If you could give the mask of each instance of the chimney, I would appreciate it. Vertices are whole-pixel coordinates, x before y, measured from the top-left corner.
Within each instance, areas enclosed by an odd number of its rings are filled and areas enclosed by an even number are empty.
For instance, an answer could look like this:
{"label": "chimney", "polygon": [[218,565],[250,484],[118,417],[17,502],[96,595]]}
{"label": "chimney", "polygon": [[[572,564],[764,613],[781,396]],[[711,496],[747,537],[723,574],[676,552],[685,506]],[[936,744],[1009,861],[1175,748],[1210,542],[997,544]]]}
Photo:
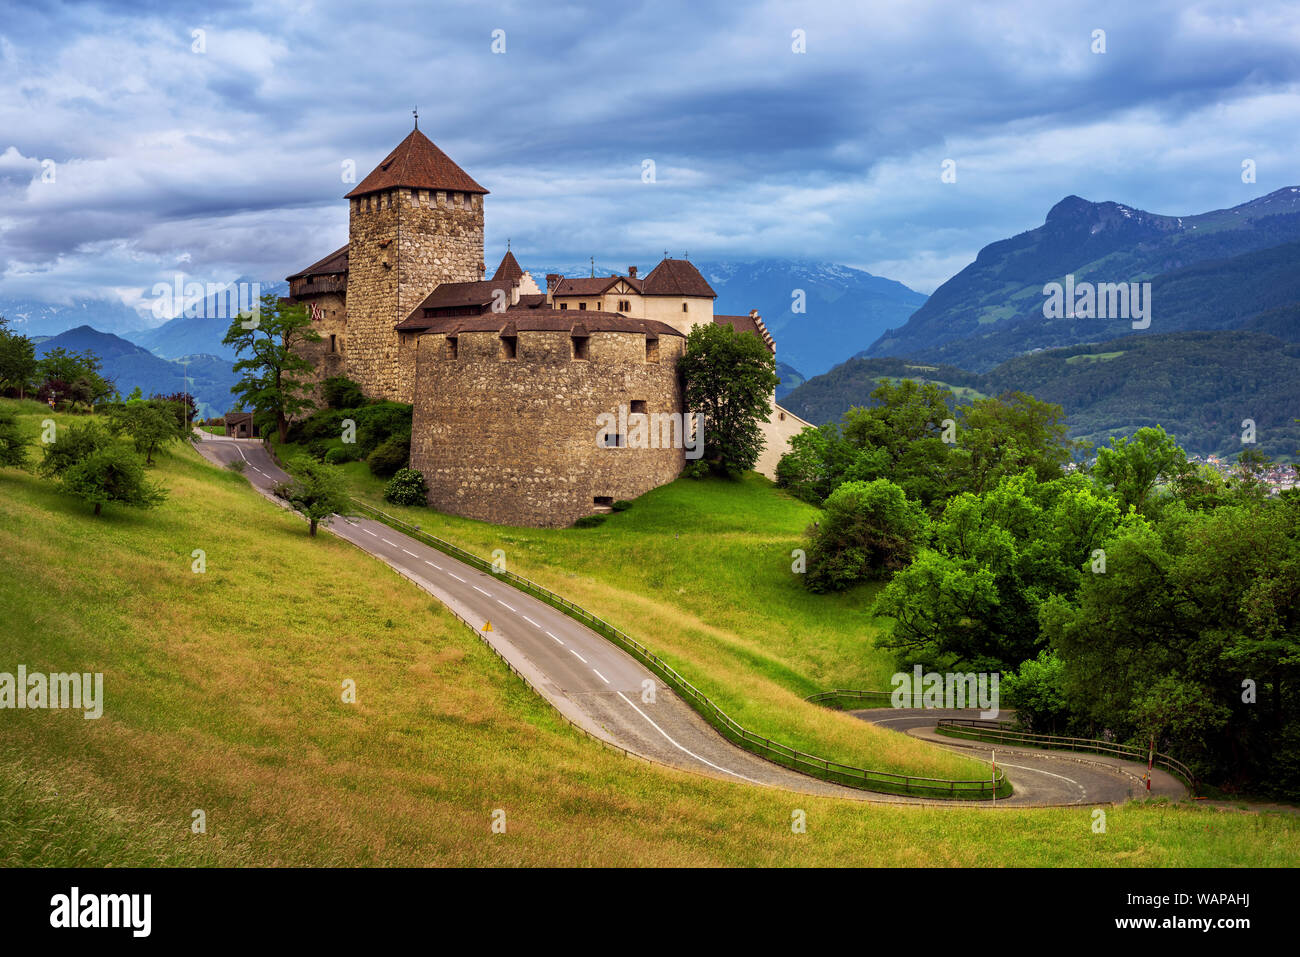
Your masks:
{"label": "chimney", "polygon": [[547,274],[546,279],[546,304],[549,309],[553,306],[553,293],[562,278],[562,274]]}
{"label": "chimney", "polygon": [[633,265],[628,267],[628,273],[629,277],[634,279],[637,278],[638,268],[637,266]]}

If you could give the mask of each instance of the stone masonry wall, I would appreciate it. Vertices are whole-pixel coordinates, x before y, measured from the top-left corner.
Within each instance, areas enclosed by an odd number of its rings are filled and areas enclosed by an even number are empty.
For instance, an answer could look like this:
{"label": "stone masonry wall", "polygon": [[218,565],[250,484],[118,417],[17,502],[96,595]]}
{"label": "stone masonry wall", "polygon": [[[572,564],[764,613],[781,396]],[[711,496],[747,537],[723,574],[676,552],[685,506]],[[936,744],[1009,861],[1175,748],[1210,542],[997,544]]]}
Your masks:
{"label": "stone masonry wall", "polygon": [[483,199],[482,195],[402,188],[350,200],[350,219],[348,288],[348,372],[370,397],[410,402],[413,383],[402,376],[398,335],[392,327],[407,316],[439,283],[478,280],[483,259]]}
{"label": "stone masonry wall", "polygon": [[411,465],[423,473],[430,488],[429,504],[437,510],[501,524],[560,528],[595,510],[594,498],[630,499],[676,478],[686,463],[683,449],[602,448],[597,443],[597,415],[641,399],[649,412],[681,412],[682,400],[676,365],[685,341],[672,335],[659,338],[659,362],[647,362],[644,334],[593,331],[589,339],[589,360],[573,360],[569,332],[519,331],[516,359],[502,359],[500,339],[495,332],[461,333],[457,340],[457,358],[448,358],[446,335],[428,334],[418,337]]}

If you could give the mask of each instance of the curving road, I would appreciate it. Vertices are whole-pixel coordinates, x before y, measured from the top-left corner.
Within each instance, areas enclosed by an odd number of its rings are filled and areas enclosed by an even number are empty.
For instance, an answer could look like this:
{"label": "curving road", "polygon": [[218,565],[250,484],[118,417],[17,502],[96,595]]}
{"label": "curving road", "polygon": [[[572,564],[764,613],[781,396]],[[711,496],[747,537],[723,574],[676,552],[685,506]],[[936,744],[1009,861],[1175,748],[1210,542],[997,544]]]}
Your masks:
{"label": "curving road", "polygon": [[[592,734],[620,748],[654,762],[731,781],[879,803],[962,805],[966,802],[932,801],[863,791],[824,782],[773,764],[732,744],[715,731],[698,714],[632,657],[563,613],[493,577],[373,520],[336,517],[327,530],[380,560],[480,628],[480,634],[563,715]],[[1017,793],[996,806],[1119,802],[1137,794],[1135,779],[1121,769],[1088,768],[1056,752],[1023,751],[1005,765]],[[198,452],[217,466],[242,459],[245,476],[258,492],[283,507],[271,492],[275,485],[289,479],[259,441],[222,438],[196,430]],[[932,711],[908,715],[886,708],[882,713],[854,712],[859,717],[925,737],[924,726],[947,713]],[[653,701],[642,693],[648,682],[654,686]],[[944,747],[955,747],[953,739],[935,738]]]}
{"label": "curving road", "polygon": [[[1044,750],[951,738],[936,733],[936,721],[941,718],[979,718],[979,709],[904,709],[880,708],[850,711],[858,719],[894,729],[953,750],[994,756],[998,766],[1006,770],[1015,788],[1014,795],[997,803],[1015,806],[1093,805],[1103,803],[1117,803],[1150,796],[1180,799],[1186,796],[1186,789],[1176,777],[1158,768],[1152,770],[1150,793],[1145,788],[1146,765],[1105,755]],[[1010,713],[1003,711],[1005,721]]]}

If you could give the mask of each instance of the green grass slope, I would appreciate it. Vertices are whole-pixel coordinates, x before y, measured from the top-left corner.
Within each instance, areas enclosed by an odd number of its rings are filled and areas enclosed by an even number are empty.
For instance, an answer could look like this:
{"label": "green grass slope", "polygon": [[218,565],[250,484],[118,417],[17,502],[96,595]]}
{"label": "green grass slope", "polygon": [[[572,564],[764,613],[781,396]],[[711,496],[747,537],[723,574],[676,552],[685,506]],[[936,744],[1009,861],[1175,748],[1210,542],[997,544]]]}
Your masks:
{"label": "green grass slope", "polygon": [[[1291,815],[1220,813],[1199,808],[1140,805],[1109,810],[1107,834],[1092,834],[1090,808],[1006,811],[873,806],[717,781],[629,760],[581,736],[514,678],[481,642],[424,593],[332,535],[309,540],[302,522],[255,495],[241,477],[214,468],[183,447],[163,456],[153,474],[172,490],[167,504],[146,514],[108,508],[100,519],[27,472],[0,468],[0,670],[98,670],[105,674],[105,712],[97,722],[66,711],[0,710],[0,866],[301,865],[1142,865],[1163,866],[1288,865],[1300,858],[1300,824]],[[47,412],[33,403],[4,402],[34,433]],[[357,704],[343,704],[339,688],[346,677],[357,682]],[[807,812],[807,834],[790,832],[794,809]],[[206,811],[207,833],[190,832],[193,810]],[[207,552],[207,573],[191,571],[194,548]],[[506,834],[489,831],[495,809],[506,811]]]}

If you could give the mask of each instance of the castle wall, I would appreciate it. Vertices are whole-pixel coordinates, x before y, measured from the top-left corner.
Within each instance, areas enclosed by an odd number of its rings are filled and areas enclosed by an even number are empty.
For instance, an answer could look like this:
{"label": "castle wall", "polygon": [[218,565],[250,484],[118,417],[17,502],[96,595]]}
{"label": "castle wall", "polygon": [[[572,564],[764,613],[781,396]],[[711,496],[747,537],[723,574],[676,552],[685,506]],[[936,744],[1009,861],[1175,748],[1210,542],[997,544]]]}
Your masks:
{"label": "castle wall", "polygon": [[789,451],[789,440],[806,428],[812,427],[812,424],[802,419],[773,402],[768,423],[759,423],[764,440],[764,446],[753,469],[774,481],[776,477],[776,467],[781,457]]}
{"label": "castle wall", "polygon": [[399,188],[350,200],[348,299],[348,374],[357,381],[368,396],[410,402],[414,375],[403,376],[399,338],[392,326],[404,319],[440,283],[478,280],[484,253],[483,197],[478,194]]}
{"label": "castle wall", "polygon": [[312,363],[313,369],[312,373],[304,377],[312,383],[311,400],[318,405],[324,404],[319,392],[319,383],[326,378],[348,374],[347,363],[347,316],[344,293],[339,292],[316,295],[301,300],[301,304],[311,310],[314,303],[319,318],[312,321],[311,327],[321,338],[320,342],[303,344],[297,353]]}
{"label": "castle wall", "polygon": [[676,478],[686,462],[682,448],[609,448],[598,445],[599,415],[641,399],[649,412],[682,412],[682,396],[675,365],[685,341],[673,336],[660,336],[658,362],[647,362],[644,334],[592,331],[587,361],[574,360],[569,332],[521,331],[517,338],[517,359],[501,359],[501,340],[495,332],[460,333],[456,358],[448,358],[446,335],[430,333],[418,337],[411,461],[424,475],[430,489],[429,504],[437,510],[501,524],[560,528],[596,510],[595,498],[631,499]]}
{"label": "castle wall", "polygon": [[[642,317],[666,323],[684,334],[688,334],[694,325],[713,323],[714,303],[712,299],[705,297],[644,296]],[[687,311],[682,311],[683,302],[687,305]]]}

